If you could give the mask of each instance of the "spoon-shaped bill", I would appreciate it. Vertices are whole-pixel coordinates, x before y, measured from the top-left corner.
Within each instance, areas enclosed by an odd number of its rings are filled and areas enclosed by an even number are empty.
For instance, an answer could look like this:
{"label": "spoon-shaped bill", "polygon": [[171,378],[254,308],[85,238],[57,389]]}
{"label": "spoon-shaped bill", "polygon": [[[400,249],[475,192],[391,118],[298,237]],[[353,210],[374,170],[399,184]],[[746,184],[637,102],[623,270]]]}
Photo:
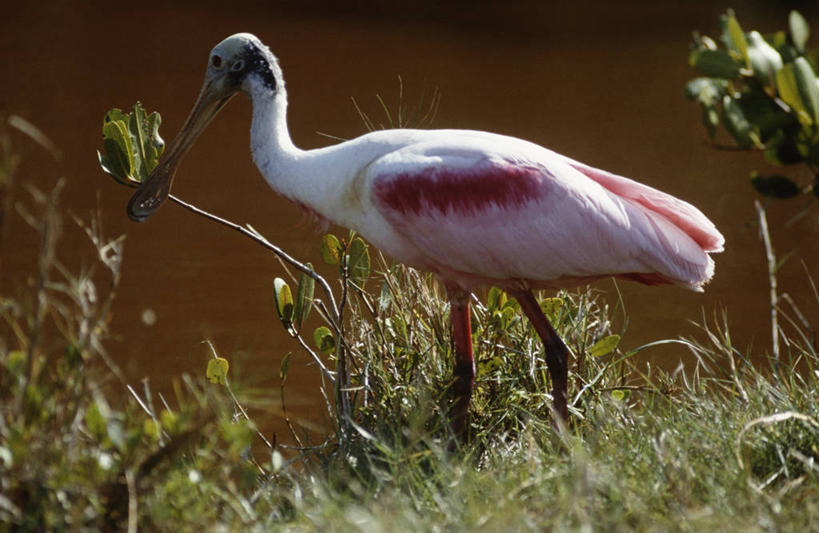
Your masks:
{"label": "spoon-shaped bill", "polygon": [[128,217],[137,222],[144,222],[157,210],[168,197],[177,168],[181,160],[204,129],[235,93],[235,91],[226,91],[218,79],[206,81],[193,108],[184,125],[168,148],[156,167],[132,196],[127,206]]}

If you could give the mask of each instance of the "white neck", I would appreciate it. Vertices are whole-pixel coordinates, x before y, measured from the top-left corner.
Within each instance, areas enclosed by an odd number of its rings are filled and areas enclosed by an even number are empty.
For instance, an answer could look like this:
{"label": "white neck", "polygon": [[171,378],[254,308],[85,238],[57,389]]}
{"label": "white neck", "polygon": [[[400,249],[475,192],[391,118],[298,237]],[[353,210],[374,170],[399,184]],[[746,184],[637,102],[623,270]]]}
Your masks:
{"label": "white neck", "polygon": [[294,145],[290,137],[287,125],[287,95],[283,85],[274,94],[261,84],[253,83],[247,91],[252,101],[253,111],[251,130],[251,147],[254,161],[261,172],[272,187],[282,194],[297,200],[293,195],[296,191],[291,190],[291,181],[297,179],[293,172],[297,168],[294,164],[305,154]]}
{"label": "white neck", "polygon": [[[368,151],[355,153],[345,150],[349,143],[343,143],[328,147],[310,150],[301,150],[292,143],[287,126],[287,96],[282,83],[272,92],[259,82],[250,82],[245,90],[251,98],[253,109],[251,132],[251,145],[254,161],[270,186],[280,194],[314,212],[326,220],[350,227],[353,223],[355,214],[362,209],[358,201],[350,201],[350,183],[365,163],[371,161],[375,154]],[[379,151],[375,146],[369,150]]]}

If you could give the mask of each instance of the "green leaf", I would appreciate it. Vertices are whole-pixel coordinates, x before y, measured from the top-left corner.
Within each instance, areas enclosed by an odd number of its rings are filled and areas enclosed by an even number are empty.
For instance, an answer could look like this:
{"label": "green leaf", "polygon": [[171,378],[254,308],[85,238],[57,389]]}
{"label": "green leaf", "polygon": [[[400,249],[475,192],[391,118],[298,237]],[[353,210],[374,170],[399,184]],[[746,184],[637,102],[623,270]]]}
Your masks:
{"label": "green leaf", "polygon": [[753,126],[754,131],[758,131],[760,139],[765,142],[781,133],[783,128],[797,124],[792,114],[788,113],[766,94],[760,91],[748,91],[735,99],[747,121]]}
{"label": "green leaf", "polygon": [[145,179],[155,167],[164,149],[164,142],[158,132],[161,121],[160,115],[155,112],[148,115],[138,101],[128,115],[117,109],[111,109],[105,116],[103,122],[103,152],[98,152],[99,162],[104,171],[110,174],[120,183],[135,187]]}
{"label": "green leaf", "polygon": [[702,119],[708,133],[709,137],[713,139],[716,135],[720,120],[718,111],[713,107],[702,106]]}
{"label": "green leaf", "polygon": [[767,41],[776,49],[778,50],[782,47],[788,43],[787,34],[782,30],[780,30],[768,35]]}
{"label": "green leaf", "polygon": [[292,352],[288,352],[283,358],[280,365],[280,373],[279,375],[283,385],[287,378],[289,372],[289,368],[292,354]]}
{"label": "green leaf", "polygon": [[109,110],[104,119],[104,123],[109,121],[114,122],[119,122],[123,124],[126,128],[129,120],[130,115],[125,113],[121,110],[117,108],[112,108],[114,109]]}
{"label": "green leaf", "polygon": [[546,298],[540,301],[540,307],[544,314],[548,317],[555,317],[562,308],[564,304],[564,300],[559,297],[552,297],[550,298]]}
{"label": "green leaf", "polygon": [[611,391],[611,395],[613,400],[618,401],[622,401],[626,399],[628,395],[627,396],[627,391],[620,389],[616,389]]}
{"label": "green leaf", "polygon": [[327,234],[322,237],[321,250],[322,257],[325,263],[329,265],[339,265],[341,256],[343,250],[340,242],[338,238],[331,234]]}
{"label": "green leaf", "polygon": [[487,296],[487,308],[490,313],[500,309],[504,306],[507,301],[507,296],[505,292],[498,288],[493,286],[489,290]]}
{"label": "green leaf", "polygon": [[[792,63],[798,57],[802,55],[790,41],[786,41],[785,43],[778,46],[776,48],[782,58],[784,64],[786,65]],[[805,53],[808,55],[812,53],[809,51]]]}
{"label": "green leaf", "polygon": [[291,291],[286,282],[281,278],[274,278],[274,292],[276,308],[279,317],[282,323],[287,330],[292,332],[292,327],[294,312],[294,304]]}
{"label": "green leaf", "polygon": [[776,86],[780,97],[794,112],[800,123],[804,126],[810,126],[813,122],[813,114],[808,109],[802,98],[798,85],[796,77],[794,64],[786,64],[776,73]]}
{"label": "green leaf", "polygon": [[590,357],[601,357],[613,351],[619,344],[621,337],[618,335],[610,335],[598,341],[587,350]]}
{"label": "green leaf", "polygon": [[775,86],[776,72],[782,68],[783,62],[779,52],[775,49],[764,39],[760,33],[756,31],[751,31],[748,36],[748,56],[750,65],[756,77],[766,85],[771,87]]}
{"label": "green leaf", "polygon": [[520,309],[520,304],[513,298],[507,298],[503,306],[504,311],[508,309],[510,309],[516,312]]}
{"label": "green leaf", "polygon": [[813,70],[806,58],[802,57],[798,57],[793,64],[795,81],[801,98],[806,110],[813,120],[813,123],[819,123],[819,88],[817,85],[817,79]]}
{"label": "green leaf", "polygon": [[369,276],[370,270],[370,257],[368,247],[360,237],[355,237],[350,244],[348,255],[348,270],[350,279],[356,287],[363,289],[365,283]]}
{"label": "green leaf", "polygon": [[132,115],[132,122],[129,122],[129,128],[137,133],[138,146],[141,159],[139,173],[140,180],[144,181],[156,166],[165,146],[164,140],[159,135],[158,130],[161,123],[161,118],[159,114],[155,112],[147,116],[139,102],[134,107],[134,112]]}
{"label": "green leaf", "polygon": [[148,174],[145,169],[146,153],[146,136],[142,126],[146,122],[144,109],[138,101],[134,106],[132,113],[129,115],[128,128],[135,154],[134,161],[134,173],[139,182],[144,181]]}
{"label": "green leaf", "polygon": [[766,197],[781,199],[793,198],[801,193],[801,189],[794,181],[787,177],[782,175],[777,175],[761,176],[756,172],[752,172],[750,176],[751,184],[758,193]]}
{"label": "green leaf", "polygon": [[[303,323],[307,318],[312,308],[315,284],[315,280],[305,273],[302,273],[299,279],[296,298],[294,305],[293,319],[296,329],[300,330]],[[305,265],[312,270],[313,268],[309,262]]]}
{"label": "green leaf", "polygon": [[[105,154],[100,156],[101,164],[104,160],[103,169],[110,174],[119,182],[128,185],[135,186],[139,183],[134,177],[134,157],[132,145],[127,129],[127,122],[118,118],[119,110],[114,109],[106,116],[103,126],[103,147]],[[108,115],[113,115],[110,119]]]}
{"label": "green leaf", "polygon": [[208,361],[206,372],[206,377],[211,383],[218,384],[225,384],[227,375],[229,368],[229,364],[227,359],[219,357],[215,357]]}
{"label": "green leaf", "polygon": [[721,101],[728,84],[725,80],[703,77],[699,77],[693,79],[686,83],[685,88],[685,94],[687,98],[698,101],[704,105],[715,105]]}
{"label": "green leaf", "polygon": [[739,77],[742,65],[734,60],[728,53],[723,50],[694,50],[691,55],[690,62],[692,66],[706,76],[727,79],[735,79]]}
{"label": "green leaf", "polygon": [[792,41],[799,52],[805,52],[805,47],[810,35],[809,25],[803,16],[797,10],[792,10],[789,15],[789,25]]}
{"label": "green leaf", "polygon": [[759,139],[752,125],[747,119],[739,103],[728,95],[725,95],[723,99],[723,108],[722,119],[726,129],[740,146],[744,148],[748,148],[754,145],[759,145]]}
{"label": "green leaf", "polygon": [[135,155],[135,175],[140,182],[144,181],[155,167],[164,148],[164,142],[158,134],[158,129],[162,119],[156,112],[148,116],[140,103],[136,102],[128,121],[128,128],[133,143]]}
{"label": "green leaf", "polygon": [[729,9],[726,14],[721,17],[721,23],[723,32],[722,37],[723,41],[728,48],[734,51],[741,57],[743,61],[747,61],[747,52],[748,46],[745,35],[733,11]]}
{"label": "green leaf", "polygon": [[335,349],[336,344],[335,339],[330,329],[325,326],[321,326],[314,331],[314,340],[315,344],[320,351],[325,354],[332,353]]}
{"label": "green leaf", "polygon": [[715,78],[700,77],[690,80],[685,86],[685,94],[689,99],[698,101],[701,105],[703,122],[711,139],[715,136],[720,120],[716,106],[721,103],[728,87],[728,81]]}
{"label": "green leaf", "polygon": [[719,49],[716,43],[713,39],[706,35],[698,35],[698,33],[695,37],[695,42],[700,46],[706,49],[713,50]]}
{"label": "green leaf", "polygon": [[504,306],[500,313],[504,329],[508,328],[513,324],[515,320],[518,315],[517,310],[514,306]]}

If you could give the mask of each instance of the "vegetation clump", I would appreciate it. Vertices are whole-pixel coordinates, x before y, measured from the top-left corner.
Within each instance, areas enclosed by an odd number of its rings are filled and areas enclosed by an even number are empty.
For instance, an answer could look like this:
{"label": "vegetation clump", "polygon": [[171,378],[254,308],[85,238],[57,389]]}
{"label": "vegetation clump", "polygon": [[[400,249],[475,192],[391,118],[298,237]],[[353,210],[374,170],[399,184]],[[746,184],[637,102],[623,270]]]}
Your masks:
{"label": "vegetation clump", "polygon": [[[341,267],[339,305],[348,309],[341,336],[328,326],[336,346],[313,354],[326,362],[329,431],[324,442],[286,449],[265,441],[245,414],[243,390],[223,376],[210,382],[204,375],[181,378],[173,399],[153,394],[146,384],[139,392],[111,378],[116,373],[106,365],[107,311],[117,283],[122,241],[105,239],[93,223],[87,229],[107,276],[73,275],[61,266],[54,251],[39,258],[44,279],[19,298],[3,298],[4,338],[0,358],[0,522],[20,531],[129,529],[330,530],[550,529],[815,530],[819,513],[819,411],[814,392],[819,389],[819,358],[813,345],[791,341],[777,372],[757,369],[748,362],[750,355],[732,345],[725,321],[702,328],[703,341],[667,340],[626,352],[618,343],[606,302],[592,289],[540,300],[576,356],[572,371],[572,424],[562,436],[552,428],[547,371],[534,332],[505,293],[492,289],[475,307],[474,328],[479,366],[475,403],[468,440],[453,453],[446,413],[452,362],[445,301],[430,276],[376,259],[372,271],[349,277]],[[669,372],[637,364],[632,357],[643,348],[688,354],[686,365]],[[59,226],[55,194],[42,199],[39,231]],[[348,381],[343,388],[337,386],[340,347],[346,346]],[[340,265],[348,262],[353,239],[338,239]],[[292,334],[298,336],[291,309],[284,314]],[[313,351],[309,333],[304,350]]]}
{"label": "vegetation clump", "polygon": [[[798,11],[791,11],[788,20],[788,29],[766,34],[756,31],[744,32],[733,11],[729,11],[720,18],[720,46],[714,39],[698,33],[694,34],[689,63],[702,75],[689,81],[685,88],[686,95],[700,104],[704,124],[716,147],[763,152],[766,161],[779,167],[791,167],[790,175],[779,173],[763,175],[755,171],[750,176],[751,183],[758,193],[766,198],[785,199],[805,195],[813,202],[819,195],[819,79],[816,75],[819,64],[819,53],[807,47],[810,31],[807,21]],[[715,142],[721,125],[734,144],[725,145]],[[804,173],[792,168],[799,165],[809,173],[809,180],[793,179]]]}

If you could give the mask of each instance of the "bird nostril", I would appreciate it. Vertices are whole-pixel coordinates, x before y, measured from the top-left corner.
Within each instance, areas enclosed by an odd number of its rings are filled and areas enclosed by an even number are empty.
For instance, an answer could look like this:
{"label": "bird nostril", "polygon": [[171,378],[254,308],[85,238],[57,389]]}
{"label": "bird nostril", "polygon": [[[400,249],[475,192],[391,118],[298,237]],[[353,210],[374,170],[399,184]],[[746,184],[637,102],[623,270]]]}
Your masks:
{"label": "bird nostril", "polygon": [[211,61],[212,65],[216,68],[220,68],[222,65],[222,59],[221,57],[217,55],[213,55],[211,59]]}

